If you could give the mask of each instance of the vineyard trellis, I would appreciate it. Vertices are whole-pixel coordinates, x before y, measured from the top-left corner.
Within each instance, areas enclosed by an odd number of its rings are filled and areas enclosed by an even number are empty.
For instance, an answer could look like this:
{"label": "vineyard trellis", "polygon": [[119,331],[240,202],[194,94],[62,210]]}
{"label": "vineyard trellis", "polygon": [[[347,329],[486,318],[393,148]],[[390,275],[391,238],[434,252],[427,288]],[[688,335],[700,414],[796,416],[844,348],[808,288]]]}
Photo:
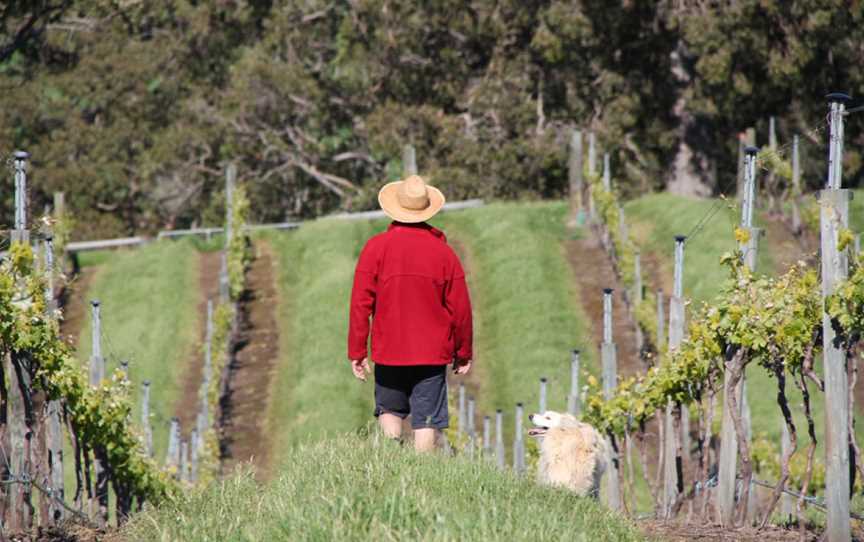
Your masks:
{"label": "vineyard trellis", "polygon": [[[220,280],[223,298],[208,314],[205,371],[200,393],[200,409],[189,441],[172,442],[165,467],[160,467],[152,457],[153,450],[150,408],[150,381],[142,382],[141,426],[133,426],[127,361],[108,375],[102,353],[101,303],[92,301],[93,347],[89,370],[83,370],[59,332],[59,312],[54,294],[63,270],[55,262],[54,249],[65,246],[68,235],[68,219],[64,215],[63,194],[55,196],[55,219],[41,219],[38,231],[27,230],[27,152],[14,152],[15,218],[8,252],[0,264],[0,355],[3,361],[0,430],[2,535],[24,531],[37,524],[45,526],[73,517],[88,523],[105,524],[109,518],[109,485],[115,496],[117,521],[122,523],[137,505],[139,509],[146,502],[156,504],[178,493],[184,484],[208,480],[219,473],[218,406],[236,323],[236,302],[242,290],[249,254],[246,227],[248,203],[243,187],[233,187],[233,173],[229,170],[226,193],[231,195],[226,211],[227,235]],[[63,432],[72,443],[75,488],[70,494],[64,486]],[[178,426],[170,431],[171,437],[180,437]],[[216,344],[216,356],[210,351]]]}
{"label": "vineyard trellis", "polygon": [[[770,505],[759,522],[764,526],[790,478],[790,459],[795,450],[795,429],[784,388],[789,380],[803,393],[810,442],[802,492],[805,496],[814,465],[815,433],[811,410],[810,386],[815,384],[821,392],[824,384],[812,367],[820,346],[826,356],[836,352],[836,357],[826,359],[826,373],[839,368],[840,376],[855,374],[855,358],[849,353],[861,335],[862,300],[860,260],[852,260],[853,275],[846,280],[841,268],[855,241],[847,223],[848,191],[840,191],[839,175],[842,152],[842,96],[832,95],[831,148],[829,187],[822,192],[823,266],[821,276],[835,282],[820,293],[816,270],[795,266],[779,278],[758,277],[753,270],[758,230],[752,229],[753,181],[746,188],[744,219],[734,234],[742,249],[723,257],[723,264],[729,268],[730,278],[715,301],[691,318],[688,336],[680,345],[661,352],[660,361],[642,377],[622,381],[613,400],[605,400],[600,389],[593,390],[587,401],[585,418],[612,435],[625,436],[633,429],[644,432],[645,424],[670,401],[691,407],[699,414],[701,441],[697,447],[703,479],[693,481],[691,495],[702,489],[702,515],[707,511],[707,457],[702,456],[716,393],[725,393],[741,458],[741,488],[730,523],[739,524],[745,520],[752,477],[750,441],[739,407],[743,396],[738,384],[747,365],[757,365],[774,377],[778,387],[778,403],[793,443],[781,457],[780,477],[773,489]],[[826,459],[838,458],[847,475],[828,475],[829,540],[847,540],[849,518],[848,461],[836,452],[852,447],[857,455],[857,447],[850,435],[850,382],[841,377],[831,396],[828,414],[840,423],[826,423],[826,428],[838,430],[832,438],[838,447]],[[619,227],[614,194],[610,194],[607,183],[594,181],[589,188],[599,221],[625,284],[629,279],[625,262],[631,249],[625,239],[614,239]],[[748,178],[752,179],[757,149],[747,149]],[[720,476],[734,474],[728,465],[720,464]],[[796,511],[803,526],[802,510],[805,499],[801,497]],[[728,379],[720,388],[720,377]]]}
{"label": "vineyard trellis", "polygon": [[[792,183],[786,197],[792,200],[793,228],[800,198],[799,137],[779,148],[773,135],[767,148],[742,147],[742,222],[733,233],[739,248],[720,257],[730,276],[715,299],[698,309],[684,329],[682,274],[676,265],[676,286],[669,309],[670,344],[663,345],[665,320],[662,289],[652,298],[644,297],[637,246],[629,239],[606,157],[602,174],[596,173],[596,137],[589,131],[587,166],[571,153],[582,152],[582,131],[574,131],[569,142],[572,191],[569,225],[581,224],[587,206],[588,221],[595,226],[620,278],[631,295],[625,297],[649,350],[655,352],[644,375],[620,380],[611,395],[609,378],[602,385],[592,376],[580,390],[578,353],[574,351],[567,411],[576,412],[608,435],[611,442],[625,443],[615,456],[629,464],[610,472],[622,480],[624,493],[633,491],[629,449],[634,443],[659,516],[675,515],[687,499],[691,512],[706,520],[712,516],[731,527],[752,521],[765,526],[782,497],[791,497],[784,509],[794,514],[804,535],[806,505],[815,505],[827,511],[829,540],[849,540],[850,518],[863,518],[849,510],[849,461],[828,446],[826,462],[838,459],[846,477],[825,471],[826,500],[810,496],[816,469],[816,422],[812,410],[814,389],[827,395],[826,427],[839,433],[833,439],[852,456],[860,477],[864,470],[852,429],[852,393],[857,373],[857,347],[864,331],[864,263],[858,239],[848,228],[848,191],[840,189],[843,96],[831,95],[832,116],[810,132],[812,137],[830,128],[830,185],[821,193],[822,225],[822,270],[798,263],[776,278],[756,273],[756,257],[761,230],[753,226],[757,169],[765,170]],[[753,460],[766,461],[765,440],[754,441],[747,417],[743,379],[748,368],[765,371],[776,383],[778,407],[785,435],[775,481],[770,483],[753,477]],[[695,479],[683,481],[681,443],[682,411],[696,414]],[[786,390],[791,383],[802,395],[807,439],[804,461],[797,461],[798,436]],[[660,419],[671,402],[671,424],[657,423],[661,441],[655,479],[648,475],[647,424]],[[710,450],[716,409],[722,395],[725,453]],[[769,504],[758,519],[750,502],[754,485],[770,489]],[[688,234],[697,235],[727,201],[722,197]],[[829,364],[843,377],[829,399],[826,382]],[[680,496],[661,487],[661,474],[671,468],[672,489],[684,492]],[[825,357],[826,380],[819,376],[814,365],[821,349]],[[676,240],[677,261],[683,262],[684,236]],[[525,458],[513,455],[515,471],[524,472]],[[502,410],[496,411],[497,443],[501,440]],[[604,312],[604,339],[601,349],[611,342]],[[504,468],[503,448],[492,456]],[[792,151],[791,164],[782,158],[787,149]],[[625,512],[632,494],[621,499]],[[844,261],[851,266],[848,278],[843,272]],[[799,491],[787,487],[794,476]],[[819,288],[826,275],[833,284]],[[617,506],[615,496],[606,495],[607,502]],[[520,454],[520,445],[514,442],[514,454]],[[712,465],[720,466],[712,475]]]}

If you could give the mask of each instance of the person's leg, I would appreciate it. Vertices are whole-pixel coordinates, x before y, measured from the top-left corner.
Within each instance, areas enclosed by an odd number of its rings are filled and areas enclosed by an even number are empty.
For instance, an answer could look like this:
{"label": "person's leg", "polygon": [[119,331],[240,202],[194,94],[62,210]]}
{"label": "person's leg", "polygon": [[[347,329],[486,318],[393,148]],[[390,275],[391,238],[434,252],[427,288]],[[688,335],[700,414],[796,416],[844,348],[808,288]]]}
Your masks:
{"label": "person's leg", "polygon": [[436,448],[436,440],[442,429],[447,428],[449,419],[447,404],[446,366],[419,366],[415,368],[416,377],[410,396],[410,401],[415,450],[419,452],[430,452]]}
{"label": "person's leg", "polygon": [[402,425],[402,418],[394,414],[387,412],[381,412],[378,416],[378,420],[379,426],[385,436],[389,438],[398,439],[401,437]]}
{"label": "person's leg", "polygon": [[401,438],[402,428],[402,420],[407,417],[410,411],[409,390],[404,383],[405,378],[403,373],[405,368],[401,367],[387,366],[376,364],[374,368],[375,384],[375,415],[378,419],[378,423],[382,432],[386,437],[396,439]]}
{"label": "person's leg", "polygon": [[416,451],[423,453],[433,451],[436,446],[436,439],[440,430],[433,428],[419,428],[414,430],[414,446]]}

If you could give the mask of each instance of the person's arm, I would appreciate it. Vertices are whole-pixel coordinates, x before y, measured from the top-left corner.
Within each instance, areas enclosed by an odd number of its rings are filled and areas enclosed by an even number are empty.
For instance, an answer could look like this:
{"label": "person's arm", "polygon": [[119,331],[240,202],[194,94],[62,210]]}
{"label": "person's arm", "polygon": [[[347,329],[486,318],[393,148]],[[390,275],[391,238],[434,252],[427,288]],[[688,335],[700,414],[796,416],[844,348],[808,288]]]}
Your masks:
{"label": "person's arm", "polygon": [[348,358],[353,362],[365,360],[368,355],[368,339],[370,328],[370,318],[374,311],[377,287],[377,261],[374,248],[367,243],[360,255],[355,272],[350,304],[348,339]]}
{"label": "person's arm", "polygon": [[453,316],[454,330],[454,348],[457,361],[469,361],[473,359],[473,323],[471,301],[463,269],[457,259],[453,275],[447,289],[446,302]]}

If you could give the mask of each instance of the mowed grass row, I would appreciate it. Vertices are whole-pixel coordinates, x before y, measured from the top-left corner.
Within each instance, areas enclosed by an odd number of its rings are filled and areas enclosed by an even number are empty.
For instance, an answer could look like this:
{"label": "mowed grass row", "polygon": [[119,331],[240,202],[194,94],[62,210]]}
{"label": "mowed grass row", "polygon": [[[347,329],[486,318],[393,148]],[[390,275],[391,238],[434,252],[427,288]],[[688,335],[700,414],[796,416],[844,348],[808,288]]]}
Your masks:
{"label": "mowed grass row", "polygon": [[[497,407],[506,409],[507,433],[512,436],[514,403],[525,402],[527,414],[537,409],[539,377],[549,377],[549,407],[565,411],[569,382],[570,349],[583,348],[583,366],[594,371],[595,354],[563,248],[565,204],[559,203],[493,204],[483,208],[444,214],[431,221],[467,250],[466,263],[475,312],[475,366],[480,382],[479,410],[492,415]],[[373,383],[361,384],[352,377],[345,356],[349,296],[356,259],[366,239],[386,228],[387,221],[345,221],[324,220],[304,226],[297,232],[269,237],[278,257],[278,280],[280,291],[281,360],[268,419],[280,451],[295,443],[362,427],[370,419],[373,405]]]}
{"label": "mowed grass row", "polygon": [[508,436],[512,431],[515,402],[524,402],[527,414],[538,410],[540,377],[548,378],[548,409],[566,411],[570,382],[570,351],[575,348],[582,351],[582,367],[595,374],[597,356],[591,338],[591,329],[580,303],[571,267],[567,261],[564,244],[567,234],[565,223],[566,204],[562,202],[539,202],[535,203],[497,203],[469,211],[442,215],[438,222],[450,238],[462,243],[467,249],[468,278],[474,305],[476,366],[481,382],[480,409],[490,415],[498,408],[504,409]]}
{"label": "mowed grass row", "polygon": [[592,500],[578,498],[566,491],[540,487],[531,480],[497,470],[488,462],[420,455],[395,443],[355,434],[345,435],[298,446],[287,452],[279,477],[262,487],[249,476],[235,476],[162,507],[136,515],[122,532],[128,539],[146,541],[182,540],[190,542],[216,540],[248,541],[271,540],[349,541],[372,540],[476,541],[519,540],[631,541],[643,539],[631,525]]}
{"label": "mowed grass row", "polygon": [[133,419],[136,425],[140,422],[140,391],[143,380],[151,381],[151,409],[155,456],[161,461],[167,448],[167,438],[169,422],[174,413],[186,364],[195,351],[198,339],[199,319],[198,251],[191,241],[160,241],[133,251],[121,251],[85,257],[83,264],[98,264],[99,268],[87,293],[87,317],[79,336],[78,357],[84,367],[88,366],[92,350],[89,300],[98,299],[101,303],[102,327],[102,350],[109,376],[124,360],[129,361],[131,388],[134,404]]}
{"label": "mowed grass row", "polygon": [[314,440],[326,435],[349,432],[364,426],[371,418],[373,406],[373,386],[371,380],[364,384],[353,378],[346,356],[349,301],[355,263],[366,239],[385,227],[383,222],[322,220],[303,225],[297,232],[269,235],[276,257],[279,298],[278,317],[280,332],[280,358],[272,393],[268,424],[274,436],[277,458],[284,456],[290,447],[300,442]]}

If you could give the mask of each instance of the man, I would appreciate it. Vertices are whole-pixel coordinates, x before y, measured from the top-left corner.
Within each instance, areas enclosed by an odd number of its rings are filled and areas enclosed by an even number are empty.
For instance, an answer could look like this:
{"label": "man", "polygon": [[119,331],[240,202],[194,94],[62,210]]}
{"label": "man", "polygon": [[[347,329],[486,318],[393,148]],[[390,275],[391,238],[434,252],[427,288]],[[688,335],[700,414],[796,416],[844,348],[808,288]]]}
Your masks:
{"label": "man", "polygon": [[466,375],[472,366],[472,313],[464,272],[459,259],[447,243],[444,233],[425,223],[442,208],[445,198],[439,190],[426,184],[421,177],[415,175],[382,187],[378,197],[380,206],[393,221],[386,232],[376,235],[367,242],[358,260],[352,290],[348,342],[348,355],[355,378],[365,381],[369,368],[367,346],[371,319],[371,357],[375,364],[375,415],[384,434],[391,438],[400,439],[402,422],[410,413],[416,451],[434,450],[437,434],[448,425],[446,368],[452,361],[456,374]]}

